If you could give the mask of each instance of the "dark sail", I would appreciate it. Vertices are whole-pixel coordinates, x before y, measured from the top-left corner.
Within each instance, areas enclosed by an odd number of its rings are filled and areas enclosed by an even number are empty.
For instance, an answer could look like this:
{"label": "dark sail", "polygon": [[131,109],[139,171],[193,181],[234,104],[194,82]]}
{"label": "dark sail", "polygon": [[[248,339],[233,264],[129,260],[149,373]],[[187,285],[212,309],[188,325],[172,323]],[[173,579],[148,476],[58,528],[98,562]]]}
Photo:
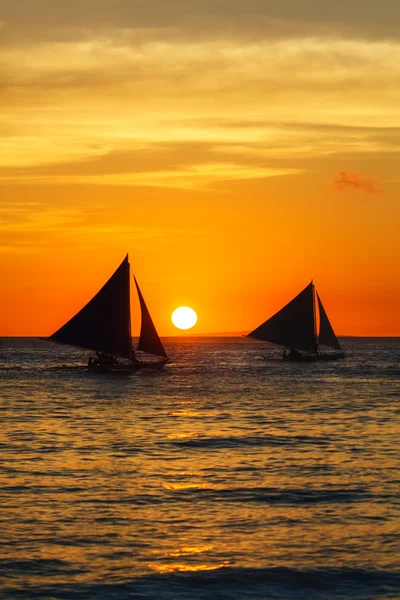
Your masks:
{"label": "dark sail", "polygon": [[249,337],[291,348],[312,352],[316,351],[315,321],[314,316],[314,287],[311,282],[307,287],[282,309],[248,335]]}
{"label": "dark sail", "polygon": [[137,282],[135,277],[134,278],[138,294],[141,310],[141,329],[139,341],[137,349],[151,354],[165,358],[168,358],[166,354],[151,317]]}
{"label": "dark sail", "polygon": [[327,315],[325,311],[319,296],[317,292],[318,308],[319,306],[320,325],[319,344],[331,347],[336,349],[341,350],[340,344],[334,332]]}
{"label": "dark sail", "polygon": [[128,255],[100,291],[71,319],[49,338],[54,341],[126,358],[131,358],[132,344],[130,321],[130,284]]}

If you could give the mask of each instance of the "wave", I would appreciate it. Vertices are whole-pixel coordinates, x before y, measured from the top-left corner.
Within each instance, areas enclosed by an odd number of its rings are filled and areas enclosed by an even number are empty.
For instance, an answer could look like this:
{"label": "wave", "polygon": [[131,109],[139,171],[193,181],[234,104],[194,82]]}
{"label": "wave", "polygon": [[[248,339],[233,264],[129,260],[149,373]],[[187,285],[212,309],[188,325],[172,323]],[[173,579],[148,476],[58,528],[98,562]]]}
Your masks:
{"label": "wave", "polygon": [[119,499],[84,497],[80,499],[81,503],[116,505],[128,504],[132,506],[159,505],[178,502],[183,504],[188,503],[197,510],[202,503],[210,504],[215,503],[249,504],[258,503],[270,505],[308,505],[321,503],[336,504],[345,504],[369,501],[375,497],[368,490],[361,488],[336,488],[314,489],[291,488],[287,489],[263,487],[234,487],[214,488],[194,487],[179,489],[167,486],[162,492],[130,495]]}
{"label": "wave", "polygon": [[[13,587],[3,588],[3,600],[30,600],[34,598],[58,600],[180,600],[259,600],[279,599],[292,600],[364,600],[386,600],[398,598],[400,590],[400,571],[340,567],[336,568],[300,569],[285,567],[257,568],[223,567],[212,570],[203,570],[146,575],[127,581],[88,583],[63,583],[46,586],[17,588]],[[24,569],[38,569],[38,561],[25,561]],[[18,561],[21,568],[23,561]],[[47,568],[53,565],[42,565]],[[54,563],[59,561],[44,561]]]}
{"label": "wave", "polygon": [[321,437],[317,436],[297,435],[261,435],[251,436],[248,435],[244,436],[207,437],[200,437],[193,439],[176,440],[165,442],[166,444],[179,447],[196,448],[230,448],[246,446],[290,446],[309,445],[328,446],[333,442],[337,442],[337,438]]}
{"label": "wave", "polygon": [[307,489],[280,489],[266,487],[236,488],[209,489],[199,488],[192,488],[174,491],[174,499],[179,494],[179,500],[183,501],[187,500],[193,502],[195,496],[196,501],[242,503],[291,504],[341,503],[348,503],[364,501],[371,499],[371,494],[366,490],[362,488],[337,488],[317,489],[313,490]]}

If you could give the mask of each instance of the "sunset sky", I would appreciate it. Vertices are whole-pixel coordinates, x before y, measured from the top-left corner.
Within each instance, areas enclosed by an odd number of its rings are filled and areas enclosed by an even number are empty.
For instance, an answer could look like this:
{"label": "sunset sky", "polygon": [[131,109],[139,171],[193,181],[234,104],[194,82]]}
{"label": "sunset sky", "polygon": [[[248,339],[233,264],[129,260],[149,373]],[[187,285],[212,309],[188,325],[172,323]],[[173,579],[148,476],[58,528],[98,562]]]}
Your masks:
{"label": "sunset sky", "polygon": [[[49,335],[69,318],[101,287],[129,251],[131,265],[161,335],[178,334],[169,317],[176,306],[189,305],[199,314],[193,333],[251,331],[313,280],[338,335],[400,335],[400,29],[399,0],[322,2],[318,0],[67,0],[4,0],[0,12],[1,145],[0,150],[0,335]],[[132,294],[133,334],[139,330],[137,298]]]}

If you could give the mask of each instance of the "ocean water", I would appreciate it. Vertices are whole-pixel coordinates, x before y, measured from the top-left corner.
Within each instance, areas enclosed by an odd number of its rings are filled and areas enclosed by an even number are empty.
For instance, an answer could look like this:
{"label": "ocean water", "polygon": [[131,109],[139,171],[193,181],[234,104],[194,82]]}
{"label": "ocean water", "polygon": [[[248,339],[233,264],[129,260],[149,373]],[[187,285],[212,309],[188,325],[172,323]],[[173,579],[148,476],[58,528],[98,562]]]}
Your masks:
{"label": "ocean water", "polygon": [[140,371],[127,375],[90,373],[80,366],[87,361],[88,353],[30,338],[1,339],[0,347],[0,599],[98,600],[297,599],[400,599],[399,496],[399,461],[400,339],[343,339],[347,360],[329,363],[289,363],[280,361],[272,347],[242,338],[201,338],[167,339],[165,345],[173,361],[161,372]]}

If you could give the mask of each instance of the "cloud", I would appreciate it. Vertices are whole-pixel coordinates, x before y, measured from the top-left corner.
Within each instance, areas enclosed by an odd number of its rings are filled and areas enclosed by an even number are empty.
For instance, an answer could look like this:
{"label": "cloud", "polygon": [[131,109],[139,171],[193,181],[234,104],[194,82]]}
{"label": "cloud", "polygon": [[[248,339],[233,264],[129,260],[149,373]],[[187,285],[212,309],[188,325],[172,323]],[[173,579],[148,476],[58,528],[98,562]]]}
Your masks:
{"label": "cloud", "polygon": [[376,193],[380,193],[381,190],[378,188],[377,184],[374,180],[369,177],[364,175],[346,171],[342,171],[334,182],[334,189],[337,191],[342,191],[353,190],[371,194]]}
{"label": "cloud", "polygon": [[[400,94],[400,43],[389,38],[373,42],[360,36],[322,35],[318,27],[309,34],[282,30],[278,36],[265,27],[264,36],[241,36],[229,25],[217,27],[212,35],[199,34],[190,38],[180,21],[172,28],[160,28],[149,17],[169,19],[170,4],[150,12],[146,4],[112,0],[95,0],[82,0],[82,12],[74,0],[61,8],[49,0],[23,0],[9,5],[4,20],[9,26],[29,22],[34,12],[41,35],[16,38],[10,44],[0,44],[2,115],[0,122],[0,180],[9,183],[88,183],[203,188],[215,182],[256,179],[310,169],[304,161],[341,156],[394,156],[399,150],[398,134]],[[209,7],[208,24],[214,15],[262,14],[264,18],[291,18],[300,9],[290,0],[279,3],[258,0],[223,2],[191,3],[175,0],[171,6],[184,16],[191,14],[204,20]],[[96,21],[102,14],[107,25],[94,24],[90,27],[76,23],[91,13]],[[305,15],[313,6],[318,13],[317,2],[300,3]],[[114,21],[126,16],[125,27]],[[50,28],[55,37],[46,34]]]}
{"label": "cloud", "polygon": [[0,233],[3,235],[7,233],[17,234],[18,233],[28,233],[32,232],[36,234],[57,233],[60,229],[69,227],[73,230],[83,222],[83,214],[81,210],[69,208],[48,208],[37,203],[17,203],[17,207],[6,203],[0,210]]}
{"label": "cloud", "polygon": [[[56,174],[42,175],[33,172],[30,176],[26,173],[17,179],[17,184],[44,184],[48,183],[69,184],[83,184],[152,187],[188,189],[206,189],[218,182],[260,179],[279,176],[300,174],[304,169],[283,167],[249,166],[232,163],[221,163],[216,162],[210,163],[184,166],[180,169],[112,174],[113,175],[69,175],[65,176]],[[14,177],[5,177],[4,181],[13,181]],[[0,175],[0,180],[4,179]]]}
{"label": "cloud", "polygon": [[125,95],[138,94],[142,87],[145,97],[162,83],[164,100],[167,93],[176,92],[176,88],[184,86],[186,94],[215,90],[231,90],[244,84],[279,85],[279,89],[307,88],[322,85],[330,89],[340,83],[349,87],[355,84],[372,87],[378,82],[398,76],[399,68],[400,43],[391,41],[368,42],[361,40],[348,40],[335,37],[313,36],[282,37],[275,39],[267,37],[262,40],[245,42],[232,39],[200,40],[164,39],[151,31],[140,36],[131,33],[124,36],[117,30],[110,30],[106,36],[96,32],[79,40],[34,43],[29,46],[29,62],[26,61],[27,48],[23,46],[8,47],[2,50],[3,74],[1,80],[3,90],[45,91],[65,89],[90,91],[102,88],[109,91],[117,88]]}
{"label": "cloud", "polygon": [[[37,166],[33,165],[21,167],[0,167],[0,181],[17,184],[36,183],[124,185],[189,189],[208,189],[213,183],[240,180],[256,179],[297,174],[305,170],[297,165],[285,165],[285,160],[273,161],[270,155],[246,147],[232,148],[229,143],[218,145],[212,143],[211,142],[146,143],[132,144],[129,150],[109,152],[99,156],[95,155],[88,158]],[[220,137],[220,133],[211,125],[208,135]],[[222,132],[222,136],[234,136],[234,129]]]}
{"label": "cloud", "polygon": [[270,35],[272,31],[295,31],[301,29],[308,34],[323,30],[330,31],[359,30],[365,36],[398,36],[398,24],[400,17],[400,3],[396,0],[382,0],[378,3],[361,0],[339,0],[329,3],[313,0],[251,0],[203,0],[199,2],[184,0],[147,0],[143,2],[128,0],[70,0],[66,2],[55,2],[51,0],[19,0],[15,2],[5,2],[2,8],[2,18],[6,26],[12,29],[14,34],[35,35],[35,30],[47,31],[55,29],[118,27],[136,30],[145,28],[162,30],[174,28],[190,30],[195,34],[217,31],[219,35],[239,34],[250,36],[261,36]]}
{"label": "cloud", "polygon": [[[144,153],[146,147],[191,142],[241,146],[263,144],[271,153],[312,154],[396,151],[396,147],[388,148],[373,134],[379,130],[393,147],[396,133],[400,92],[396,83],[400,77],[400,43],[372,42],[317,38],[268,39],[242,44],[229,40],[208,43],[156,40],[153,36],[141,41],[119,36],[115,29],[108,39],[100,36],[78,42],[36,43],[27,48],[15,47],[0,51],[0,62],[6,66],[0,80],[3,92],[2,105],[0,162],[3,168],[44,166],[59,163],[78,164],[138,148]],[[331,127],[348,126],[347,130],[329,136],[323,130],[329,121]],[[195,165],[182,154],[179,162]],[[228,162],[221,155],[214,162]],[[351,132],[350,126],[364,129]]]}
{"label": "cloud", "polygon": [[25,251],[46,252],[50,248],[87,247],[98,248],[103,244],[116,239],[128,246],[134,242],[136,246],[142,243],[157,241],[158,244],[182,243],[182,239],[195,236],[204,236],[208,237],[219,231],[212,227],[192,227],[166,226],[132,224],[128,217],[115,218],[114,222],[96,206],[97,221],[93,220],[93,203],[85,207],[78,207],[62,208],[34,202],[20,202],[4,201],[0,209],[0,254],[21,253]]}

